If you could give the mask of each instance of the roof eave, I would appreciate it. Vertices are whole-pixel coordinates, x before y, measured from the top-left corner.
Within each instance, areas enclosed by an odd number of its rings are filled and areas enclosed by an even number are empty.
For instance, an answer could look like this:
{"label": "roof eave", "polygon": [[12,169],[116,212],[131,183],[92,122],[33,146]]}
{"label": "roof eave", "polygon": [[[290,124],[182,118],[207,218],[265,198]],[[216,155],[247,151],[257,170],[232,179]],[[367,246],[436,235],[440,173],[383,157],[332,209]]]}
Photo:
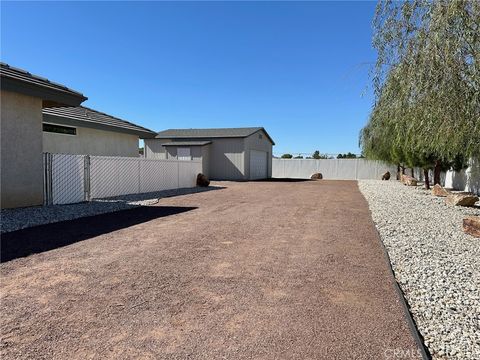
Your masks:
{"label": "roof eave", "polygon": [[198,142],[192,141],[191,142],[187,141],[182,141],[184,142],[170,142],[162,143],[161,146],[167,146],[165,147],[172,146],[204,146],[208,145],[212,143],[211,141]]}
{"label": "roof eave", "polygon": [[276,144],[275,143],[268,133],[265,129],[265,128],[262,127],[260,130],[257,131],[263,131],[272,144],[272,146]]}
{"label": "roof eave", "polygon": [[30,96],[41,98],[43,101],[43,107],[49,107],[53,104],[57,106],[78,106],[88,98],[81,94],[58,89],[49,88],[36,84],[29,83],[19,80],[10,78],[2,75],[0,84],[2,90],[10,91],[19,93]]}

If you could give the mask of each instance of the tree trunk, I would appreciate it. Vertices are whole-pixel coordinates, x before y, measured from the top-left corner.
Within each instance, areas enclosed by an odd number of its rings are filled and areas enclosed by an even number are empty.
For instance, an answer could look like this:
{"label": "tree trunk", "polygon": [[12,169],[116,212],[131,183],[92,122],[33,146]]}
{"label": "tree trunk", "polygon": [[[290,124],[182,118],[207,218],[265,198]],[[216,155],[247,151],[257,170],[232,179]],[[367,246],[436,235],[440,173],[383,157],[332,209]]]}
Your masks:
{"label": "tree trunk", "polygon": [[424,178],[425,188],[428,190],[430,190],[429,173],[428,169],[423,169],[424,173],[424,176],[425,180]]}
{"label": "tree trunk", "polygon": [[441,162],[438,160],[435,161],[434,174],[434,180],[433,178],[434,185],[439,184],[440,184],[441,166]]}
{"label": "tree trunk", "polygon": [[415,177],[414,171],[414,168],[411,168],[411,177],[415,178],[413,177]]}
{"label": "tree trunk", "polygon": [[396,176],[397,180],[400,180],[401,176],[400,178],[400,166],[401,165],[397,164],[397,172]]}
{"label": "tree trunk", "polygon": [[404,166],[400,167],[402,168],[402,175],[405,175],[406,168]]}

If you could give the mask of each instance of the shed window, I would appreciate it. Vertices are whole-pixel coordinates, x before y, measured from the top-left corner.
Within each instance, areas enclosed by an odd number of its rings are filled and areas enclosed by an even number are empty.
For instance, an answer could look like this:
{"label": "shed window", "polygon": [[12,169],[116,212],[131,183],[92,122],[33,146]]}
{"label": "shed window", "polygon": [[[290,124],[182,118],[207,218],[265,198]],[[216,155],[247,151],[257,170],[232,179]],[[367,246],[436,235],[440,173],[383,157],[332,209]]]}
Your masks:
{"label": "shed window", "polygon": [[76,128],[72,127],[65,126],[53,124],[44,123],[43,126],[43,131],[45,132],[49,132],[63,134],[72,135],[76,135]]}
{"label": "shed window", "polygon": [[258,138],[261,139],[263,138],[263,135],[261,134],[259,134]]}
{"label": "shed window", "polygon": [[181,148],[179,147],[177,150],[178,161],[179,160],[191,160],[191,154],[190,149],[189,147]]}

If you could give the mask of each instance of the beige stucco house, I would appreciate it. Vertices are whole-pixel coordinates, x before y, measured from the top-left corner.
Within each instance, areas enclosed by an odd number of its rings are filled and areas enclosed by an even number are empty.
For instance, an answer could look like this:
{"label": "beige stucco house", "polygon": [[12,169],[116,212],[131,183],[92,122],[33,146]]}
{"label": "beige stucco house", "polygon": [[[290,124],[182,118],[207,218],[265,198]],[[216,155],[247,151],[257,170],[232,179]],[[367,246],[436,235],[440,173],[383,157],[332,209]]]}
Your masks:
{"label": "beige stucco house", "polygon": [[213,180],[250,180],[268,178],[272,175],[272,147],[275,143],[263,127],[251,127],[246,128],[200,129],[171,129],[159,132],[154,139],[145,139],[145,158],[159,159],[202,160],[203,172]]}
{"label": "beige stucco house", "polygon": [[8,208],[38,205],[43,204],[43,162],[42,158],[43,146],[43,138],[42,125],[43,121],[42,108],[56,106],[77,106],[87,99],[80,93],[41,77],[33,75],[26,71],[1,63],[0,69],[1,105],[1,120],[0,124],[1,148],[1,204],[1,208]]}
{"label": "beige stucco house", "polygon": [[154,138],[156,133],[143,127],[115,117],[83,106],[77,107],[56,107],[43,109],[43,151],[51,153],[112,156],[139,157],[139,139]]}

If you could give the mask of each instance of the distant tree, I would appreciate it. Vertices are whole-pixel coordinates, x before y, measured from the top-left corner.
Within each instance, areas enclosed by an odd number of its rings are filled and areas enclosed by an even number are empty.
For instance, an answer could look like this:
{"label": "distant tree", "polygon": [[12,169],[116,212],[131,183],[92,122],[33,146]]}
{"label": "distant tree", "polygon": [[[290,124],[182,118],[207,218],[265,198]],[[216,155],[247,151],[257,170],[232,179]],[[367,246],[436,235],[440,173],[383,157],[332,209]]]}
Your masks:
{"label": "distant tree", "polygon": [[301,155],[297,155],[299,156],[295,156],[294,159],[301,159],[305,158]]}
{"label": "distant tree", "polygon": [[139,150],[139,155],[144,155],[144,147],[140,147]]}
{"label": "distant tree", "polygon": [[284,154],[280,157],[283,159],[292,159],[293,157],[293,155],[291,154],[286,153],[288,154]]}
{"label": "distant tree", "polygon": [[317,149],[312,155],[311,157],[307,157],[308,160],[308,158],[319,159],[327,159],[332,158],[327,155],[329,154],[321,154]]}
{"label": "distant tree", "polygon": [[339,154],[337,157],[337,159],[353,159],[357,158],[357,155],[350,152],[349,152],[345,154]]}

